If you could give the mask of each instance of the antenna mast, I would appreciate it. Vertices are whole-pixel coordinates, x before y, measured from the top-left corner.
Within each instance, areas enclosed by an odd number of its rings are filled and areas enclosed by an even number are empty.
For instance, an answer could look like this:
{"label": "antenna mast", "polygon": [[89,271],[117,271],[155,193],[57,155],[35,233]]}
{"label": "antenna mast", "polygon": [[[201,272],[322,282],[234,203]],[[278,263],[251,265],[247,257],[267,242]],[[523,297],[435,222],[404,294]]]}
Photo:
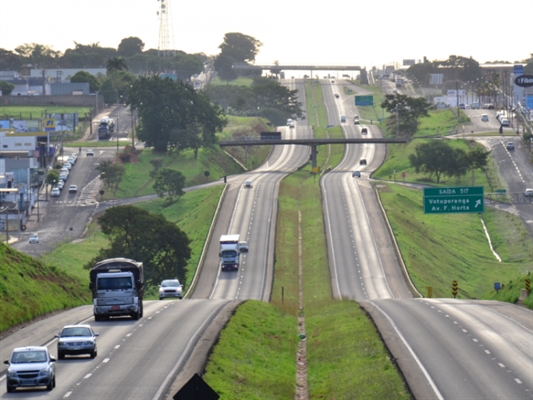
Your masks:
{"label": "antenna mast", "polygon": [[174,45],[174,41],[172,27],[169,22],[170,16],[170,0],[158,0],[159,4],[159,10],[156,12],[159,17],[159,32],[158,55],[161,57],[168,57],[173,56],[175,52]]}

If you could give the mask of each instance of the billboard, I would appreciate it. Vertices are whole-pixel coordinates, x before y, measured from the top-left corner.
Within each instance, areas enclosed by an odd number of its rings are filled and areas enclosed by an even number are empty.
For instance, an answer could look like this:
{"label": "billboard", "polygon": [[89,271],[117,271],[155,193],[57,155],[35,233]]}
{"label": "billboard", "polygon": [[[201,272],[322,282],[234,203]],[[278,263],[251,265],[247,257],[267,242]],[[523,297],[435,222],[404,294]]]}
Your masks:
{"label": "billboard", "polygon": [[414,65],[416,63],[415,59],[404,59],[403,62],[403,66],[407,66]]}

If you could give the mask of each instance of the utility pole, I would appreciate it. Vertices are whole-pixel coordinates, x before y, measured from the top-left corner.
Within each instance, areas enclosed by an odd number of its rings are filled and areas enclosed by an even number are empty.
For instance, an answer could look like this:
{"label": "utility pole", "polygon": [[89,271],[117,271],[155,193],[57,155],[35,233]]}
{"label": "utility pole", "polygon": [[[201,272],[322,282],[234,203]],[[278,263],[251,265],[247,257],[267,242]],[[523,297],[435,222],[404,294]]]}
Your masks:
{"label": "utility pole", "polygon": [[398,106],[396,103],[396,108],[395,112],[396,116],[396,136],[399,137],[399,119],[398,110]]}
{"label": "utility pole", "polygon": [[119,148],[119,116],[117,116],[117,130],[116,134],[117,138],[117,156],[118,158]]}

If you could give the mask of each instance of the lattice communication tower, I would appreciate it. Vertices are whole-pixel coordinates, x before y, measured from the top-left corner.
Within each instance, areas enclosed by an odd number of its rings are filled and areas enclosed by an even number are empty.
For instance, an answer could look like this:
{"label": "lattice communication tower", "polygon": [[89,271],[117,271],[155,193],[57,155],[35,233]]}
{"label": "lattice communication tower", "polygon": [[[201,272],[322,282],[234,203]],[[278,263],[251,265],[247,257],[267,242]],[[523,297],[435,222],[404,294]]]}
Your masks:
{"label": "lattice communication tower", "polygon": [[159,5],[159,9],[157,12],[159,19],[159,32],[158,55],[162,57],[167,57],[175,55],[174,41],[174,37],[171,23],[169,22],[170,18],[170,0],[158,0]]}

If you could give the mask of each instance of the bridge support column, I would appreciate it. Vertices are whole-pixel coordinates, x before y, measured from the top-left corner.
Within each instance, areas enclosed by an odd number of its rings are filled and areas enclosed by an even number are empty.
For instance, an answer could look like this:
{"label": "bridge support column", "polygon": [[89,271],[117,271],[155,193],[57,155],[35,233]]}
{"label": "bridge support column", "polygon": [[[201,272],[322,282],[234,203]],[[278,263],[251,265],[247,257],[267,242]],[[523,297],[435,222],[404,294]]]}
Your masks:
{"label": "bridge support column", "polygon": [[311,156],[312,170],[314,171],[317,165],[317,146],[315,145],[311,145]]}

